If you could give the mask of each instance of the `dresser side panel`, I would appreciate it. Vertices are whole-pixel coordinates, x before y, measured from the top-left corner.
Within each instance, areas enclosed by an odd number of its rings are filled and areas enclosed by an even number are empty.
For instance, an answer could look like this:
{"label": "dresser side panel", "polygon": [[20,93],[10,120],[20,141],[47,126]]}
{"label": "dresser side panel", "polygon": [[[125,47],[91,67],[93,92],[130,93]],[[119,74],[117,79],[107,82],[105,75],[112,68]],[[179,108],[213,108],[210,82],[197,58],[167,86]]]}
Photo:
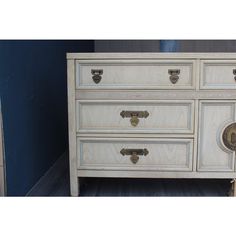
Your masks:
{"label": "dresser side panel", "polygon": [[70,173],[70,181],[71,195],[74,196],[78,196],[78,185],[77,168],[76,147],[76,123],[75,102],[75,61],[73,60],[68,60],[67,63],[68,80],[67,84],[68,90],[68,122],[69,142],[69,153]]}

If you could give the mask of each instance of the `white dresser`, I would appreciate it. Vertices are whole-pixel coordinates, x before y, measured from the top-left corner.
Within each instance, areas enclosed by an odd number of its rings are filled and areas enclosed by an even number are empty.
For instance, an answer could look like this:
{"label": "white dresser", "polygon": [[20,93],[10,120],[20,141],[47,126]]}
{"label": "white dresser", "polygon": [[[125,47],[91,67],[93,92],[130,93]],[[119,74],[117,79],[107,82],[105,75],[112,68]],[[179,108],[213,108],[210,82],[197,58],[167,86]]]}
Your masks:
{"label": "white dresser", "polygon": [[79,196],[79,177],[111,177],[144,178],[221,178],[232,179],[236,178],[235,160],[236,138],[236,54],[229,53],[75,53],[67,53],[68,77],[69,141],[71,196]]}

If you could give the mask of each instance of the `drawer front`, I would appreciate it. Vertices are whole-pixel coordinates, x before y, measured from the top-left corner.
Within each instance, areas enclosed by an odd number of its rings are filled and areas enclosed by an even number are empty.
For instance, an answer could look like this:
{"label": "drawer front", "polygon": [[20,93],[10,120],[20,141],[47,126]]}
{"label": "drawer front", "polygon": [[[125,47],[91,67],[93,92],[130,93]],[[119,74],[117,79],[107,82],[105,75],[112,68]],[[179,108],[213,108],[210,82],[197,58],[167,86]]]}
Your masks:
{"label": "drawer front", "polygon": [[223,60],[205,61],[205,60],[201,62],[202,73],[201,71],[201,85],[200,85],[202,89],[236,89],[236,60],[231,60],[221,61]]}
{"label": "drawer front", "polygon": [[112,170],[110,169],[119,170],[143,170],[188,171],[192,171],[193,139],[146,139],[110,138],[77,138],[77,160],[79,169],[105,169]]}
{"label": "drawer front", "polygon": [[235,111],[236,101],[220,101],[214,100],[212,101],[202,101],[200,104],[200,116],[199,125],[198,164],[198,171],[223,171],[221,172],[230,171],[234,171],[235,153],[234,151],[231,151],[225,147],[222,141],[222,133],[226,125],[231,123],[231,122],[235,121]]}
{"label": "drawer front", "polygon": [[152,61],[148,60],[144,61],[132,60],[120,60],[106,61],[102,60],[92,61],[76,61],[76,88],[81,89],[126,89],[140,89],[144,88],[151,89],[194,89],[194,77],[193,73],[194,61],[172,60],[174,61],[160,61],[156,60]]}
{"label": "drawer front", "polygon": [[194,101],[162,101],[158,100],[159,101],[86,101],[76,101],[77,131],[80,132],[94,132],[117,133],[193,133],[194,107]]}

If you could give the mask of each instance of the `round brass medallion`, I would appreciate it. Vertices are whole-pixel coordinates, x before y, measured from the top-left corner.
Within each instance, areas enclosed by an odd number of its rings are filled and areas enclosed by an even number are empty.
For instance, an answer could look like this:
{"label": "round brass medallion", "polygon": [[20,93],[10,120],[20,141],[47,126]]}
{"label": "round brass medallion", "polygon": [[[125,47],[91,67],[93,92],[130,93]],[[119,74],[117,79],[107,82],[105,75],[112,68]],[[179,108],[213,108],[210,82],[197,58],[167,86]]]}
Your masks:
{"label": "round brass medallion", "polygon": [[229,149],[233,151],[235,151],[236,149],[236,123],[233,123],[229,125],[224,129],[222,136],[222,139],[225,146]]}

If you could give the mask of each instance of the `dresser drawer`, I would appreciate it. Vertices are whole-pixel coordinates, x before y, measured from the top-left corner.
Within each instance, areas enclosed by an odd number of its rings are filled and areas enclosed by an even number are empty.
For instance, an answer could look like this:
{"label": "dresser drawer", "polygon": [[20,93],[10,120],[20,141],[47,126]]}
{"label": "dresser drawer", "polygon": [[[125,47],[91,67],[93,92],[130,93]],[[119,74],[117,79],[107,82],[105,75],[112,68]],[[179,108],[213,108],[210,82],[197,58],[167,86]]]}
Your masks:
{"label": "dresser drawer", "polygon": [[190,171],[192,170],[193,140],[191,139],[142,139],[134,138],[136,139],[122,138],[77,138],[77,161],[79,169],[98,169],[137,170],[147,170]]}
{"label": "dresser drawer", "polygon": [[126,60],[115,60],[111,61],[97,60],[94,61],[90,60],[85,61],[81,60],[76,62],[76,89],[124,89],[140,89],[144,88],[149,89],[194,89],[194,61],[188,60],[174,60],[170,61],[166,60]]}
{"label": "dresser drawer", "polygon": [[194,109],[194,101],[188,100],[158,101],[106,101],[80,101],[76,101],[77,132],[87,132],[120,133],[193,133]]}
{"label": "dresser drawer", "polygon": [[203,60],[201,63],[201,81],[200,85],[202,89],[236,89],[236,60]]}

